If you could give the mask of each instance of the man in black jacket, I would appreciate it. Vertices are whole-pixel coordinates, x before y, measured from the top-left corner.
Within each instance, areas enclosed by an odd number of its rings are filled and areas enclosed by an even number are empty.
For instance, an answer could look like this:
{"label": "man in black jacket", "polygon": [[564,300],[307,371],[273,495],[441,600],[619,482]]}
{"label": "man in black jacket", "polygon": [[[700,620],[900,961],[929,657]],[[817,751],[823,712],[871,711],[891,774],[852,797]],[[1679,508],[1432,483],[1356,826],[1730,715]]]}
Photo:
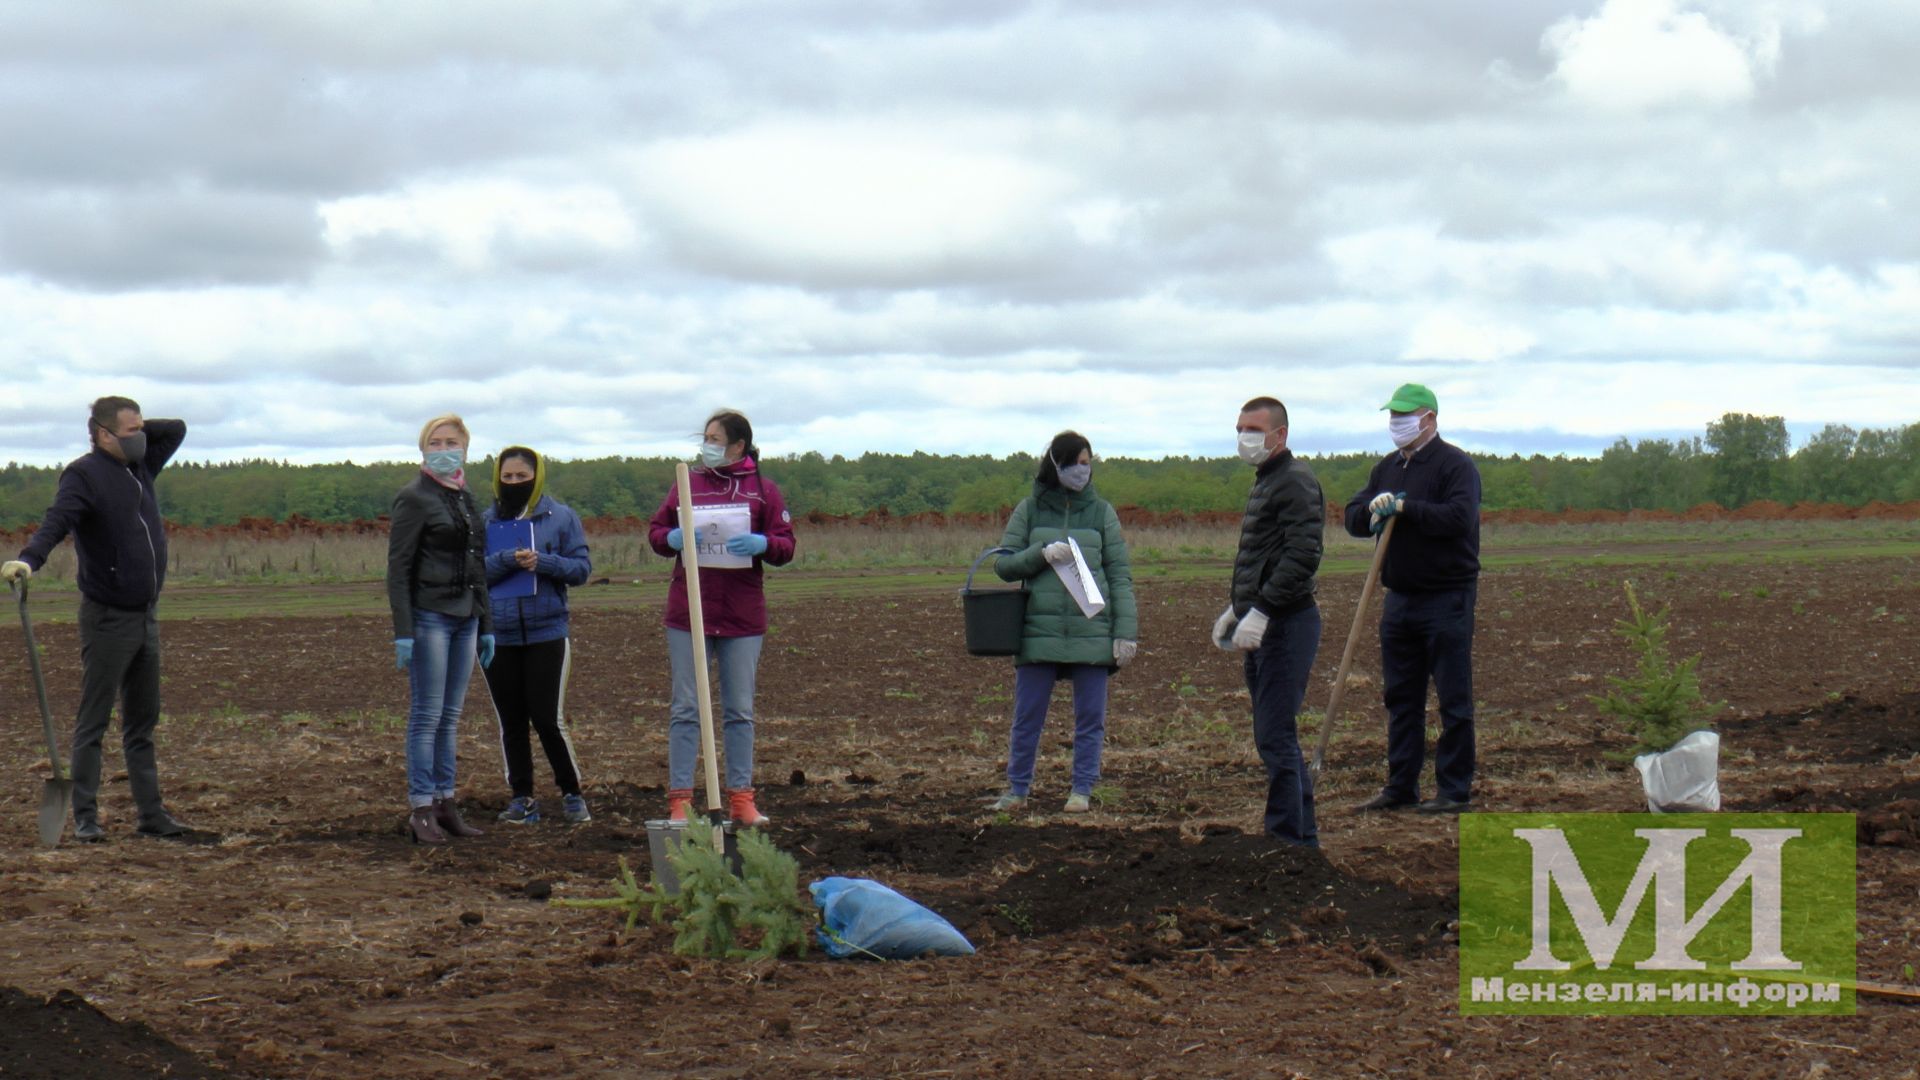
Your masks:
{"label": "man in black jacket", "polygon": [[1292,844],[1318,847],[1312,784],[1299,743],[1296,720],[1321,635],[1321,621],[1315,598],[1317,570],[1322,557],[1327,508],[1321,488],[1309,467],[1287,449],[1288,415],[1284,405],[1272,397],[1259,397],[1244,405],[1237,422],[1239,456],[1258,471],[1248,498],[1232,580],[1230,605],[1217,620],[1211,637],[1219,647],[1245,652],[1244,669],[1252,706],[1256,746],[1269,777],[1263,828],[1268,835]]}
{"label": "man in black jacket", "polygon": [[160,648],[156,609],[167,566],[166,538],[155,495],[154,477],[183,443],[187,427],[181,420],[143,419],[138,403],[123,397],[103,397],[93,403],[88,423],[92,452],[72,462],[62,473],[54,502],[17,560],[0,566],[0,576],[12,582],[41,569],[53,549],[71,532],[77,554],[83,687],[72,746],[73,806],[77,838],[85,842],[105,839],[97,811],[103,740],[116,698],[120,701],[123,748],[140,834],[178,837],[189,830],[169,814],[161,799],[154,736],[160,712]]}
{"label": "man in black jacket", "polygon": [[[1390,433],[1397,449],[1374,468],[1366,485],[1345,505],[1344,522],[1351,536],[1380,535],[1388,519],[1398,519],[1381,570],[1387,592],[1380,626],[1384,701],[1388,716],[1388,775],[1384,788],[1360,809],[1389,810],[1415,805],[1425,813],[1456,813],[1469,808],[1475,769],[1474,709],[1471,659],[1479,563],[1480,477],[1470,457],[1437,434],[1437,398],[1427,387],[1412,383],[1401,386],[1383,408],[1391,411]],[[1442,728],[1434,750],[1437,796],[1424,802],[1418,800],[1419,779],[1424,766],[1426,702],[1430,677],[1437,694]]]}

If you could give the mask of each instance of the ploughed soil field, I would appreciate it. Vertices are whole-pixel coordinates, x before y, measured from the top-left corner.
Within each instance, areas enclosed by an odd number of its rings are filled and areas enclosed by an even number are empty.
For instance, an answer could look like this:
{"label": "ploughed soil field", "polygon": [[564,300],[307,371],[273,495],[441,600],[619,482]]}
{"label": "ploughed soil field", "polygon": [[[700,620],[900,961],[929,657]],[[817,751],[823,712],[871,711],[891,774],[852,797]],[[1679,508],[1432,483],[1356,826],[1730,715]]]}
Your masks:
{"label": "ploughed soil field", "polygon": [[[463,801],[487,836],[431,850],[402,834],[405,679],[393,670],[385,615],[274,618],[275,590],[248,593],[247,616],[167,621],[161,763],[171,808],[204,832],[188,842],[137,839],[114,734],[101,803],[110,843],[39,848],[34,815],[46,767],[14,612],[0,635],[0,1076],[1184,1076],[1913,1076],[1920,1061],[1920,1010],[1864,995],[1855,1018],[1462,1018],[1456,1003],[1456,821],[1353,810],[1383,779],[1376,644],[1364,638],[1319,798],[1322,853],[1277,849],[1258,836],[1264,774],[1253,752],[1238,660],[1206,641],[1225,588],[1219,579],[1140,577],[1142,658],[1114,681],[1102,804],[1085,817],[1058,812],[1067,791],[1070,709],[1057,699],[1029,809],[997,818],[982,803],[1002,786],[1011,664],[964,655],[959,605],[948,586],[776,591],[760,680],[757,776],[776,842],[800,861],[804,881],[835,873],[880,879],[948,916],[980,949],[973,958],[884,963],[807,959],[748,965],[676,958],[667,931],[545,901],[604,894],[621,854],[646,867],[644,821],[663,813],[667,668],[657,587],[579,603],[568,708],[595,821],[512,828],[491,820],[507,799],[489,698],[476,678],[461,736]],[[1479,810],[1641,810],[1638,775],[1601,757],[1627,742],[1587,701],[1630,662],[1612,628],[1629,572],[1648,601],[1673,604],[1677,654],[1701,653],[1706,693],[1725,701],[1721,784],[1728,809],[1842,810],[1859,813],[1859,976],[1897,983],[1920,961],[1920,570],[1913,559],[1771,560],[1602,568],[1578,559],[1487,573],[1478,604]],[[71,593],[34,600],[63,747],[79,681]],[[1324,705],[1361,584],[1348,573],[1321,580],[1325,633],[1309,707]]]}

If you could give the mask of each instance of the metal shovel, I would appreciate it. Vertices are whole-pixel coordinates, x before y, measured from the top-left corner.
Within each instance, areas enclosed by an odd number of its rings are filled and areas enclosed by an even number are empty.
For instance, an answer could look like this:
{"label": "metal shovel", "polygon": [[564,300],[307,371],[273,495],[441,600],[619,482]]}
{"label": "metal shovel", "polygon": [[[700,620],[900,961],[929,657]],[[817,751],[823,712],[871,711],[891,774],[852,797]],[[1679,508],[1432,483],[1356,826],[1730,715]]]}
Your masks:
{"label": "metal shovel", "polygon": [[44,784],[38,816],[41,843],[47,847],[57,847],[69,816],[73,782],[59,755],[52,716],[28,608],[28,585],[24,579],[9,584],[17,595],[22,626],[53,774]]}

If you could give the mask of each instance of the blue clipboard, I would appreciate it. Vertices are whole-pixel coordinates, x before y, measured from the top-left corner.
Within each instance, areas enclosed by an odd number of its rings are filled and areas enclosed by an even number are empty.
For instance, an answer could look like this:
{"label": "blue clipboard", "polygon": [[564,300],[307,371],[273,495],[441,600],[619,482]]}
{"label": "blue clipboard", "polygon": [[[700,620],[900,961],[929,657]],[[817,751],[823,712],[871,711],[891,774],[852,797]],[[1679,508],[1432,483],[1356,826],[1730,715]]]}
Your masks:
{"label": "blue clipboard", "polygon": [[[501,520],[487,522],[486,552],[490,556],[500,552],[534,548],[533,523],[526,519]],[[489,588],[490,598],[503,599],[531,597],[537,594],[538,579],[534,571],[516,570]]]}

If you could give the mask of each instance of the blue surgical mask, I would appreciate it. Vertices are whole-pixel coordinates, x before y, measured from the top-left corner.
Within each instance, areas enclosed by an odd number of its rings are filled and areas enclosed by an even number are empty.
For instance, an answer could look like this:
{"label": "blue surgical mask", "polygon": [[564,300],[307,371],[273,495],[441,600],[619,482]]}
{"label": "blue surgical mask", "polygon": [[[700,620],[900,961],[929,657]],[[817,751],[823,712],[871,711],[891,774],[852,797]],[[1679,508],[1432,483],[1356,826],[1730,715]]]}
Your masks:
{"label": "blue surgical mask", "polygon": [[1091,464],[1080,463],[1056,469],[1061,486],[1070,491],[1077,492],[1084,489],[1090,481],[1091,471]]}
{"label": "blue surgical mask", "polygon": [[700,449],[700,458],[703,465],[709,468],[717,468],[726,464],[727,450],[724,445],[710,442],[703,442]]}
{"label": "blue surgical mask", "polygon": [[462,469],[464,462],[464,449],[452,449],[425,452],[424,459],[426,468],[437,477],[449,479]]}

